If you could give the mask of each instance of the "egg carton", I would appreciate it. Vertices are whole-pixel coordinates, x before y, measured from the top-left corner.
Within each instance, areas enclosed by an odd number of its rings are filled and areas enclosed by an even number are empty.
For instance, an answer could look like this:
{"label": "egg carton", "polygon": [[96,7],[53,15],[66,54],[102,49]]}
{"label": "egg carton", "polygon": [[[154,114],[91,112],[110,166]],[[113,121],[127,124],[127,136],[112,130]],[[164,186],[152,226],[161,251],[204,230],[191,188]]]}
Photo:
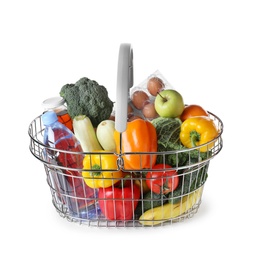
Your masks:
{"label": "egg carton", "polygon": [[146,120],[151,120],[159,116],[158,115],[154,107],[154,103],[155,99],[159,92],[165,89],[173,89],[173,87],[163,75],[159,70],[157,70],[151,74],[144,80],[140,83],[131,87],[129,91],[128,110],[128,121],[132,121],[137,118],[148,119]]}

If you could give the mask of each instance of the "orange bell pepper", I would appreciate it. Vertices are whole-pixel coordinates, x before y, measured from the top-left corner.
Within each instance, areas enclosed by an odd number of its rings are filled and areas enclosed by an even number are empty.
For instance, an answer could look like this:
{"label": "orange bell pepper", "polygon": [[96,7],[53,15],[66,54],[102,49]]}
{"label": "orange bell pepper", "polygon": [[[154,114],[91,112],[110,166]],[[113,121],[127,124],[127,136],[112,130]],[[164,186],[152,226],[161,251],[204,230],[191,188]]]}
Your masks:
{"label": "orange bell pepper", "polygon": [[114,138],[116,145],[116,150],[118,154],[122,153],[122,157],[124,162],[124,169],[133,170],[140,170],[146,168],[150,169],[155,165],[157,156],[156,154],[157,150],[157,136],[155,127],[148,121],[141,119],[137,119],[127,123],[127,127],[125,131],[121,134],[115,130],[114,134]]}

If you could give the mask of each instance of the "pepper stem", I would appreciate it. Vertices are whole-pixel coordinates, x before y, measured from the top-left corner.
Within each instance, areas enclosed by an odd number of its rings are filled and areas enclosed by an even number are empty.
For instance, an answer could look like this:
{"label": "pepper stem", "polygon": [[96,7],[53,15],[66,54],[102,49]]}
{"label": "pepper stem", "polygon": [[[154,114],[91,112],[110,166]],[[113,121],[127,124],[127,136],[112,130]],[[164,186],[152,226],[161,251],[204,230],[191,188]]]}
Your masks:
{"label": "pepper stem", "polygon": [[190,138],[192,147],[196,147],[197,145],[196,143],[200,141],[200,137],[201,137],[199,133],[197,131],[193,130],[190,132]]}
{"label": "pepper stem", "polygon": [[100,170],[101,170],[101,169],[100,165],[96,164],[95,163],[92,167],[92,171],[93,170],[99,170],[97,171],[95,172],[90,172],[90,175],[93,176],[100,176],[101,175],[101,171],[98,171]]}

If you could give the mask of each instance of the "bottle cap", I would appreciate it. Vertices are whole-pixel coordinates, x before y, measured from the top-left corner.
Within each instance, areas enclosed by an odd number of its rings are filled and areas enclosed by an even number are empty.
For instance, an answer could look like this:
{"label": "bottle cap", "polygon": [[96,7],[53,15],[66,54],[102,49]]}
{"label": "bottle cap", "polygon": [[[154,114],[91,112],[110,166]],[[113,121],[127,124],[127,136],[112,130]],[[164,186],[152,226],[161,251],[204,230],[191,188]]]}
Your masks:
{"label": "bottle cap", "polygon": [[46,112],[41,116],[43,124],[46,126],[47,126],[56,122],[57,121],[58,121],[57,115],[56,113],[52,111],[47,111],[49,112]]}
{"label": "bottle cap", "polygon": [[60,97],[54,97],[47,99],[42,102],[42,106],[43,106],[45,110],[51,109],[64,105],[65,101],[64,98],[63,98],[59,96]]}

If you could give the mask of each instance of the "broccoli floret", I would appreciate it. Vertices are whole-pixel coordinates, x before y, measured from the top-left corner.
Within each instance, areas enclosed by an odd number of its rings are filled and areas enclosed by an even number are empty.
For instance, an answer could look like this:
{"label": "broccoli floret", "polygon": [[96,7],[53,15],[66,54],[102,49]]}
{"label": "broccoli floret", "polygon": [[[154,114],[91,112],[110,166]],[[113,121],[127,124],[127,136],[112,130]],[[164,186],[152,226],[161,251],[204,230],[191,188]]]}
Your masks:
{"label": "broccoli floret", "polygon": [[64,98],[66,102],[68,112],[72,119],[76,116],[81,115],[85,115],[89,117],[94,127],[96,127],[100,122],[109,118],[112,112],[113,107],[113,103],[110,99],[108,95],[107,89],[103,86],[98,84],[96,81],[83,77],[74,84],[67,84],[62,87],[60,91],[60,96]]}

